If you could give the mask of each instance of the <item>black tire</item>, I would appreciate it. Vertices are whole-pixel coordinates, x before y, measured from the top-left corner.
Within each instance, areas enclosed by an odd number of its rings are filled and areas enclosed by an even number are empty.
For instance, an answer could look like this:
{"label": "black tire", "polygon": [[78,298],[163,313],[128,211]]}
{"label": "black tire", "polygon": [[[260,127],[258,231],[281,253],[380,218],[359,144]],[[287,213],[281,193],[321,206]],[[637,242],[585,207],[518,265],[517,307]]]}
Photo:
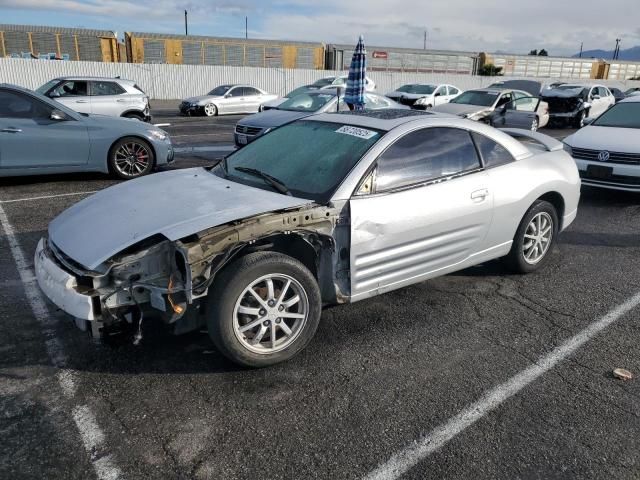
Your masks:
{"label": "black tire", "polygon": [[[313,338],[320,320],[322,307],[319,287],[312,273],[300,262],[293,258],[283,254],[272,252],[257,252],[246,255],[235,261],[223,270],[210,289],[206,312],[208,331],[212,340],[221,353],[235,363],[250,367],[265,367],[288,360],[301,351]],[[308,314],[297,335],[286,348],[272,353],[256,353],[243,344],[237,336],[234,327],[234,311],[236,304],[242,297],[245,288],[264,276],[274,274],[285,275],[294,279],[302,286],[307,297]]]}
{"label": "black tire", "polygon": [[[541,200],[536,200],[524,216],[516,232],[510,252],[504,259],[506,266],[512,271],[516,273],[530,273],[538,269],[548,261],[549,255],[552,250],[557,236],[559,223],[557,211],[551,203]],[[540,260],[535,263],[531,263],[526,260],[524,250],[525,240],[525,235],[530,224],[537,215],[546,213],[551,220],[551,238]]]}
{"label": "black tire", "polygon": [[584,127],[584,121],[587,115],[585,110],[582,110],[576,117],[574,121],[574,127],[578,129]]}
{"label": "black tire", "polygon": [[[137,137],[124,137],[116,142],[111,148],[108,155],[108,166],[111,174],[121,179],[127,180],[140,177],[151,172],[155,164],[155,155],[153,150],[149,143]],[[125,150],[131,151],[131,145],[137,146],[132,151],[137,154],[141,150],[137,150],[138,148],[146,150],[146,160],[142,169],[138,169],[143,165],[135,161],[136,165],[131,165],[132,169],[132,174],[126,174],[127,168],[122,165],[122,152],[120,149],[124,146]],[[139,161],[143,160],[143,157],[139,157]]]}
{"label": "black tire", "polygon": [[531,131],[536,133],[539,128],[539,120],[537,116],[532,120]]}
{"label": "black tire", "polygon": [[144,121],[144,115],[140,113],[134,112],[129,112],[123,115],[124,118],[136,119],[142,121]]}

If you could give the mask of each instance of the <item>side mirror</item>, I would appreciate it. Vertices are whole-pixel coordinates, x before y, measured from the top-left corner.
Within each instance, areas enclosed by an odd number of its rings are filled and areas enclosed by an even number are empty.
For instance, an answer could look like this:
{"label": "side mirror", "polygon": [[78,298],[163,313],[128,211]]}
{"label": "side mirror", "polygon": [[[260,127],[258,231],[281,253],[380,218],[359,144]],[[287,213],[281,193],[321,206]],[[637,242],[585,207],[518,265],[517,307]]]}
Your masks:
{"label": "side mirror", "polygon": [[52,92],[48,94],[48,97],[51,98],[59,98],[60,96],[60,94],[56,92]]}
{"label": "side mirror", "polygon": [[64,121],[68,118],[67,117],[65,113],[57,109],[52,111],[50,115],[50,119],[56,121]]}
{"label": "side mirror", "polygon": [[224,96],[224,98],[230,98],[232,95],[230,93],[226,93]]}
{"label": "side mirror", "polygon": [[442,95],[441,93],[437,92],[433,95],[436,97],[438,97]]}

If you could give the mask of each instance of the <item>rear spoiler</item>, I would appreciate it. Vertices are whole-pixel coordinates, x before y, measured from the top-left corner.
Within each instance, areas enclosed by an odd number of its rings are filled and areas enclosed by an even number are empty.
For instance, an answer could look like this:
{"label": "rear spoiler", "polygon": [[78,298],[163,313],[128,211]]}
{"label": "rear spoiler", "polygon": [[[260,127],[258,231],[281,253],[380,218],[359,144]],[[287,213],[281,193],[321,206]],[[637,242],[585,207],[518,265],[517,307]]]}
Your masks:
{"label": "rear spoiler", "polygon": [[547,135],[523,129],[503,128],[499,130],[515,138],[526,138],[534,141],[542,145],[550,152],[563,150],[563,144],[559,141]]}

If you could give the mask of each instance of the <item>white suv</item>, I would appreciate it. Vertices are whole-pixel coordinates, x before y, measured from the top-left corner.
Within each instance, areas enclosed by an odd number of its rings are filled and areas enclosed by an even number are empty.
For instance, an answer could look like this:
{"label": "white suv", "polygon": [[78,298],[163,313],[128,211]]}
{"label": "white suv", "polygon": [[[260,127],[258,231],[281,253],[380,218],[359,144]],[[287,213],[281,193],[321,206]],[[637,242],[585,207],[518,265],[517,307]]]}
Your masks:
{"label": "white suv", "polygon": [[95,114],[134,118],[147,122],[151,122],[149,99],[142,89],[132,81],[118,78],[74,77],[64,77],[53,79],[40,87],[35,91],[53,99],[80,113]]}

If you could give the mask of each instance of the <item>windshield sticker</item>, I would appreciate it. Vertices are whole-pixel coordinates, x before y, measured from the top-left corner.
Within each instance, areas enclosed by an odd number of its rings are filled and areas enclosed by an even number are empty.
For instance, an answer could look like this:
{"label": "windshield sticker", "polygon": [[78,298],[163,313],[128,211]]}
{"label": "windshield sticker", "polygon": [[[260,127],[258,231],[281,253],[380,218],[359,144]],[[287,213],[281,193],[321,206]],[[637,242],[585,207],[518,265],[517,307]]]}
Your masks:
{"label": "windshield sticker", "polygon": [[377,135],[377,132],[361,128],[350,126],[344,125],[335,132],[349,135],[364,139],[368,139],[372,138]]}

